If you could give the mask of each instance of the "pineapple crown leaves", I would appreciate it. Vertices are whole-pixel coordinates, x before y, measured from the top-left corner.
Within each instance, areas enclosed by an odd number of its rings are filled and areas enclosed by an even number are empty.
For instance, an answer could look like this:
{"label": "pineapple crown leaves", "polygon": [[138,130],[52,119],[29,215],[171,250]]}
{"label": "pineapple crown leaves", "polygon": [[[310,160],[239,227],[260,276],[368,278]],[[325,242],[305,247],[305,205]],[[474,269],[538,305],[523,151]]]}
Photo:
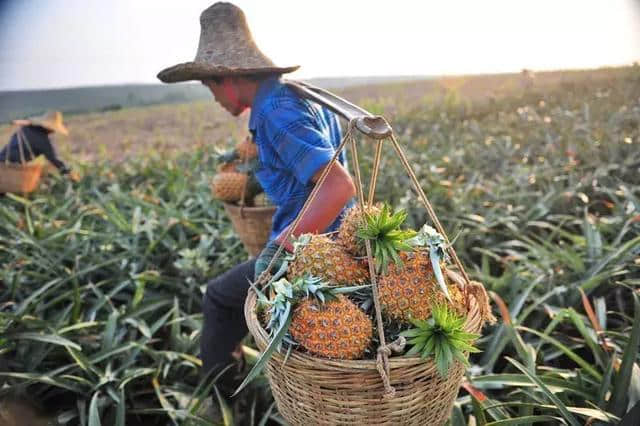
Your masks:
{"label": "pineapple crown leaves", "polygon": [[239,158],[239,157],[235,149],[234,149],[226,151],[220,152],[219,151],[216,155],[217,160],[221,163],[231,163]]}
{"label": "pineapple crown leaves", "polygon": [[415,248],[423,247],[428,249],[430,259],[436,280],[440,288],[447,298],[451,303],[451,298],[446,284],[444,278],[440,264],[440,263],[449,259],[445,250],[447,246],[445,238],[432,227],[426,224],[425,224],[414,237],[407,241],[408,244]]}
{"label": "pineapple crown leaves", "polygon": [[412,251],[413,247],[406,242],[417,235],[414,230],[401,230],[400,225],[407,219],[407,214],[405,210],[399,210],[393,213],[389,205],[385,203],[378,214],[372,214],[365,212],[363,226],[358,229],[356,234],[363,244],[367,239],[371,242],[373,254],[376,262],[376,268],[378,272],[386,273],[388,265],[392,260],[400,266],[402,263],[398,253],[401,251]]}
{"label": "pineapple crown leaves", "polygon": [[312,234],[303,234],[295,238],[291,236],[291,241],[293,249],[292,251],[286,258],[287,261],[291,261],[295,260],[296,255],[300,253],[300,250],[311,242]]}
{"label": "pineapple crown leaves", "polygon": [[236,168],[239,172],[251,174],[253,173],[259,168],[260,164],[258,160],[257,159],[253,159],[246,162],[243,162],[237,165]]}
{"label": "pineapple crown leaves", "polygon": [[347,293],[361,290],[369,286],[339,287],[341,288],[330,287],[320,278],[307,275],[298,278],[292,283],[283,278],[271,284],[275,293],[274,300],[269,300],[261,293],[257,293],[261,303],[271,305],[271,318],[267,327],[270,331],[270,340],[265,350],[260,356],[249,373],[233,394],[234,397],[255,378],[262,370],[268,360],[275,351],[280,351],[282,342],[288,343],[290,348],[295,342],[289,335],[288,330],[292,321],[294,306],[305,298],[313,297],[322,303],[335,297],[339,294]]}
{"label": "pineapple crown leaves", "polygon": [[457,360],[465,366],[469,366],[465,353],[480,352],[480,350],[474,347],[473,342],[481,335],[464,332],[465,317],[458,314],[444,303],[432,305],[432,317],[428,320],[410,320],[414,327],[399,334],[409,339],[407,343],[414,346],[404,355],[409,356],[419,354],[423,360],[430,356],[434,358],[437,369],[441,377],[445,377],[452,363]]}

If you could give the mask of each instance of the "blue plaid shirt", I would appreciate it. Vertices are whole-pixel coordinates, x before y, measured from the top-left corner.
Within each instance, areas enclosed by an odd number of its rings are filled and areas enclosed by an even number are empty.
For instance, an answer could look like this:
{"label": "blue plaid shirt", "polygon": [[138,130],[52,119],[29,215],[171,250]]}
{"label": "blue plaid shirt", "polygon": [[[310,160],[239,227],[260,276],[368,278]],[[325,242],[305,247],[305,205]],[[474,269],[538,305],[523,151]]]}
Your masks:
{"label": "blue plaid shirt", "polygon": [[[270,240],[274,239],[296,218],[314,186],[311,179],[321,168],[329,163],[341,141],[341,131],[336,116],[324,107],[300,97],[277,77],[272,77],[262,82],[254,99],[249,122],[249,129],[257,146],[260,165],[256,173],[256,177],[267,195],[277,207],[273,220]],[[341,219],[341,214],[325,232],[336,231]],[[346,167],[345,151],[339,156],[339,161]]]}

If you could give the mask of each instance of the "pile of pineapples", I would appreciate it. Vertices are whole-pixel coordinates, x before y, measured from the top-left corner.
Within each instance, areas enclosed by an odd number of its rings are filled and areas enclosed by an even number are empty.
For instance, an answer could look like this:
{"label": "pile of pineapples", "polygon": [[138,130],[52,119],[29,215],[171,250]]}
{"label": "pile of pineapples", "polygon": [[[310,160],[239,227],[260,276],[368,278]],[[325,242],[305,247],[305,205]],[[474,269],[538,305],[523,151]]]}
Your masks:
{"label": "pile of pineapples", "polygon": [[258,166],[257,152],[257,145],[248,137],[234,146],[233,149],[218,155],[218,164],[216,172],[211,182],[211,190],[214,197],[219,200],[231,203],[240,203],[242,200],[245,206],[261,206],[268,205],[269,201],[255,177],[255,171]]}
{"label": "pile of pineapples", "polygon": [[427,224],[418,231],[401,228],[407,215],[401,210],[394,213],[387,205],[357,207],[348,210],[336,235],[304,234],[294,241],[294,251],[281,262],[264,291],[257,289],[259,318],[270,335],[270,343],[254,369],[260,369],[265,359],[285,344],[290,349],[306,352],[315,356],[334,359],[373,359],[379,343],[372,293],[370,270],[367,259],[365,241],[370,241],[386,340],[390,341],[402,336],[408,338],[406,356],[421,355],[424,360],[433,359],[442,375],[446,375],[450,365],[457,360],[467,365],[466,353],[477,351],[471,344],[479,336],[463,331],[468,310],[463,291],[447,278],[447,261],[445,239]]}

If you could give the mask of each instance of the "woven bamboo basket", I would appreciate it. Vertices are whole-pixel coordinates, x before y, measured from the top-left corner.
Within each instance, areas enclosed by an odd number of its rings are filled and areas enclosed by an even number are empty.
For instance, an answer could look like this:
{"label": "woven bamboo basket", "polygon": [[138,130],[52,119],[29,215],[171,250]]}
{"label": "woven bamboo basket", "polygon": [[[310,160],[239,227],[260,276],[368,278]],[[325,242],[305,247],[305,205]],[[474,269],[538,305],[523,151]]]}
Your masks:
{"label": "woven bamboo basket", "polygon": [[13,164],[0,163],[0,193],[28,193],[33,191],[37,188],[42,172],[42,164],[37,163]]}
{"label": "woven bamboo basket", "polygon": [[24,150],[25,144],[31,155],[31,159],[35,157],[29,143],[20,128],[17,132],[20,159],[20,163],[10,163],[8,154],[3,163],[0,163],[0,193],[29,193],[36,189],[40,178],[42,174],[42,164],[25,161]]}
{"label": "woven bamboo basket", "polygon": [[276,210],[276,206],[244,207],[224,202],[223,205],[232,222],[232,226],[239,236],[247,252],[252,256],[257,256],[265,246],[268,240],[271,229],[272,217]]}
{"label": "woven bamboo basket", "polygon": [[[266,373],[280,413],[291,425],[399,425],[434,426],[444,424],[448,419],[466,368],[458,362],[451,366],[448,377],[442,378],[437,371],[434,363],[417,357],[398,356],[389,358],[391,384],[396,390],[394,398],[384,398],[384,388],[375,360],[329,360],[293,350],[286,362],[283,354],[275,352],[267,364]],[[267,331],[261,325],[256,313],[257,297],[254,292],[250,292],[245,304],[245,316],[249,330],[262,352],[269,343]],[[477,301],[472,296],[465,328],[467,332],[478,333],[482,327],[483,319]]]}

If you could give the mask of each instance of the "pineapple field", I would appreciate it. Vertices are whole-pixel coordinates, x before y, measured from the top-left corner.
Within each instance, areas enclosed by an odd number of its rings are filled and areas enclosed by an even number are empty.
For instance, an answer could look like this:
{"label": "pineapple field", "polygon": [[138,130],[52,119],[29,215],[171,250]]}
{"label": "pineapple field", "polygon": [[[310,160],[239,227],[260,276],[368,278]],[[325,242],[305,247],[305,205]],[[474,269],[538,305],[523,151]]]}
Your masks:
{"label": "pineapple field", "polygon": [[[296,242],[296,255],[289,260],[286,279],[262,295],[267,308],[257,313],[262,325],[279,331],[290,325],[290,335],[311,353],[332,358],[374,358],[377,325],[365,313],[372,303],[363,289],[370,280],[369,269],[355,258],[367,255],[359,241],[368,238],[377,249],[380,302],[390,321],[402,323],[389,333],[407,338],[409,353],[437,360],[439,374],[446,378],[448,366],[425,342],[424,335],[448,336],[461,343],[451,356],[468,363],[448,425],[578,425],[637,424],[640,408],[640,69],[635,66],[576,73],[546,84],[543,73],[530,88],[505,87],[517,80],[480,77],[473,84],[460,78],[433,89],[415,82],[347,89],[339,93],[388,120],[470,278],[485,286],[497,321],[475,334],[462,332],[460,316],[466,314],[464,296],[455,285],[439,286],[437,267],[422,252],[398,254],[399,266],[389,247],[401,248],[406,239],[429,239],[422,232],[429,219],[391,146],[383,145],[376,198],[387,203],[368,206],[364,217],[352,209],[335,239],[309,235]],[[199,104],[153,107],[71,117],[82,137],[102,125],[111,141],[62,147],[63,157],[71,155],[83,179],[76,184],[50,173],[28,197],[10,194],[0,199],[0,400],[32,400],[40,416],[64,425],[208,425],[200,410],[209,394],[217,395],[215,377],[200,381],[199,337],[202,324],[201,302],[207,281],[248,258],[222,203],[250,194],[246,171],[255,152],[243,132],[244,119],[222,121],[217,106]],[[226,424],[257,425],[285,424],[266,378],[256,341],[249,334],[242,344],[249,380],[232,400],[217,399]],[[316,324],[343,324],[351,325],[337,345],[330,345],[308,329]],[[359,139],[360,165],[365,182],[374,170],[375,144]],[[171,134],[151,136],[154,112],[163,116],[162,127],[172,127]],[[126,136],[126,124],[135,121],[150,141],[146,146],[137,134]],[[416,270],[428,278],[401,295],[397,288],[414,280]],[[293,294],[313,295],[293,306]],[[321,280],[335,282],[343,287],[324,289]],[[385,231],[393,221],[402,224],[402,230]],[[491,80],[493,91],[481,85]]]}

